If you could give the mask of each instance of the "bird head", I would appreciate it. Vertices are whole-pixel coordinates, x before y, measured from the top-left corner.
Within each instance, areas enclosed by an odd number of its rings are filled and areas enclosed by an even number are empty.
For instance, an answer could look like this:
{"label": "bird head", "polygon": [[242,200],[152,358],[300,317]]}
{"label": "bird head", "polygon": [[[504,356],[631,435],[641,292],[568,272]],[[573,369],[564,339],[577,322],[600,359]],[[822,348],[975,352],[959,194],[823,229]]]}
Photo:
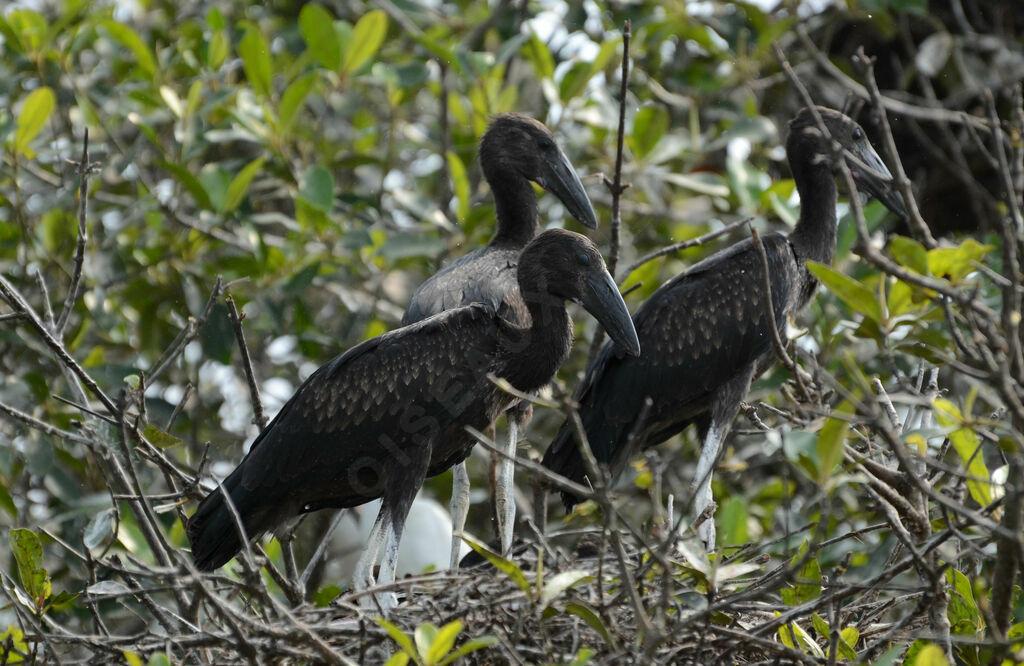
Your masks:
{"label": "bird head", "polygon": [[[901,196],[894,187],[892,175],[869,141],[862,127],[843,113],[824,107],[816,107],[832,141],[842,146],[839,152],[851,172],[860,194],[873,196],[893,212],[903,218],[907,215]],[[791,120],[789,138],[787,142],[787,153],[791,155],[801,149],[806,154],[816,154],[818,159],[827,162],[834,173],[839,172],[839,161],[821,130],[810,108],[805,107]]]}
{"label": "bird head", "polygon": [[597,228],[597,218],[583,185],[571,163],[555,142],[553,135],[542,123],[520,114],[506,113],[495,118],[482,138],[480,148],[480,162],[488,182],[494,186],[498,179],[514,174],[536,183],[559,198],[569,212],[582,224],[590,228]]}
{"label": "bird head", "polygon": [[616,285],[594,243],[580,234],[560,229],[551,229],[537,236],[521,253],[518,266],[520,290],[525,300],[553,300],[575,302],[596,318],[619,348],[630,355],[638,356],[640,352],[639,341],[628,310]]}

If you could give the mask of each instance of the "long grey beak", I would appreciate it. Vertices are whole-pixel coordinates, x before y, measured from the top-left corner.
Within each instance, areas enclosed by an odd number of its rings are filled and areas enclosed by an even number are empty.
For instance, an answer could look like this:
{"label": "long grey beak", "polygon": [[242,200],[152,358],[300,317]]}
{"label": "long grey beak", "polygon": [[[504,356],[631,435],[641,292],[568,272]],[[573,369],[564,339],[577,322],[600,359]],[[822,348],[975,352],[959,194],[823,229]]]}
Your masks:
{"label": "long grey beak", "polygon": [[857,185],[863,192],[872,196],[880,201],[891,211],[903,219],[907,219],[907,212],[900,194],[893,186],[893,177],[876,151],[868,143],[864,142],[848,152],[854,159],[847,160]]}
{"label": "long grey beak", "polygon": [[604,268],[590,272],[587,277],[585,289],[579,303],[595,317],[618,347],[630,356],[640,356],[640,343],[627,307],[612,277]]}
{"label": "long grey beak", "polygon": [[565,155],[559,150],[550,155],[543,158],[544,172],[534,180],[546,190],[557,196],[571,214],[583,225],[593,229],[597,228],[598,224],[595,212],[583,186],[573,166]]}

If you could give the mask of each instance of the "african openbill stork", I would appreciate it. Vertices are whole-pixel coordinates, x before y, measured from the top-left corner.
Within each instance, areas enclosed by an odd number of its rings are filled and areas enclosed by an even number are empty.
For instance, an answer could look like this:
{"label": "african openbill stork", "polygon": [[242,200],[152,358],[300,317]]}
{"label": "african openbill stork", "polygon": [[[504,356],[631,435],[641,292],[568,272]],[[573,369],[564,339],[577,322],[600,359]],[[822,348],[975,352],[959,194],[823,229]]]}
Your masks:
{"label": "african openbill stork", "polygon": [[[210,571],[229,561],[242,547],[239,530],[223,495],[226,491],[239,515],[246,539],[258,536],[303,513],[325,508],[347,508],[382,497],[382,507],[353,577],[353,586],[360,591],[373,584],[372,569],[382,549],[381,581],[393,581],[399,543],[408,510],[425,477],[439,474],[465,458],[475,443],[464,427],[486,428],[513,400],[488,378],[493,373],[521,391],[536,391],[550,380],[570,351],[573,328],[564,301],[578,302],[604,326],[611,338],[635,355],[640,349],[626,306],[594,243],[577,233],[551,229],[537,236],[520,254],[517,271],[521,312],[509,319],[489,302],[453,309],[362,342],[312,373],[259,436],[237,468],[202,501],[186,527],[197,568]],[[394,605],[394,595],[381,595],[382,606]]]}
{"label": "african openbill stork", "polygon": [[[746,239],[709,257],[664,284],[643,303],[632,318],[644,352],[637,358],[623,358],[608,344],[588,368],[577,395],[582,423],[596,459],[616,475],[636,452],[662,442],[694,423],[703,444],[692,485],[694,518],[700,516],[712,502],[711,477],[721,445],[753,379],[773,365],[776,360],[765,310],[761,259],[752,239]],[[837,174],[840,158],[846,161],[858,185],[881,200],[891,210],[903,216],[902,201],[890,186],[893,178],[857,123],[838,111],[817,108],[832,139],[842,147],[837,153],[819,128],[809,107],[801,110],[790,123],[786,152],[800,198],[799,222],[788,236],[778,233],[765,234],[761,241],[768,260],[774,325],[783,333],[787,317],[806,306],[817,290],[818,283],[805,266],[807,260],[830,264],[835,253],[837,228]],[[544,455],[544,465],[580,483],[587,474],[571,429],[565,423]],[[715,529],[713,516],[700,525],[698,532],[709,551],[714,549]],[[565,506],[570,509],[579,500],[563,493]]]}
{"label": "african openbill stork", "polygon": [[[583,186],[569,160],[559,148],[550,132],[542,123],[520,114],[506,113],[495,117],[481,139],[479,151],[480,166],[494,197],[497,222],[494,235],[486,246],[469,253],[431,277],[417,289],[403,318],[403,324],[409,324],[446,310],[482,301],[521,324],[516,318],[522,311],[515,274],[519,253],[539,230],[537,200],[531,181],[557,196],[571,214],[585,226],[597,228],[597,219]],[[513,479],[514,463],[510,457],[498,459],[494,493],[496,519],[503,554],[508,554],[511,544],[515,515]],[[461,542],[454,534],[463,531],[468,509],[470,484],[465,464],[461,462],[453,468],[451,511],[453,523],[451,566],[457,567]],[[515,454],[518,433],[530,418],[526,403],[513,406],[507,413],[507,437],[500,445],[510,456]]]}

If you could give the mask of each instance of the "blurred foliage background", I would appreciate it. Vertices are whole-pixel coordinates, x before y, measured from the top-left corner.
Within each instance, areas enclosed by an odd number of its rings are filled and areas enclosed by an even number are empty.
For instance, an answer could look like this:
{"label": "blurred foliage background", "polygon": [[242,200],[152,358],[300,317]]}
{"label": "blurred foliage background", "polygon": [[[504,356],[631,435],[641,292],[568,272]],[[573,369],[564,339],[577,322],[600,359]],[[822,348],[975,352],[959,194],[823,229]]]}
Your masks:
{"label": "blurred foliage background", "polygon": [[[851,0],[831,2],[513,2],[381,0],[377,2],[65,2],[9,4],[0,15],[0,271],[36,309],[66,320],[65,348],[110,396],[144,392],[146,435],[180,469],[226,475],[258,432],[224,298],[209,300],[220,277],[239,307],[266,409],[272,414],[312,370],[349,346],[397,326],[414,287],[445,263],[487,242],[493,227],[493,206],[476,160],[477,143],[491,115],[514,110],[545,121],[583,177],[603,225],[591,237],[608,248],[610,197],[600,178],[614,169],[623,23],[632,22],[631,68],[626,110],[621,279],[631,310],[668,278],[747,231],[653,261],[626,275],[622,268],[646,253],[747,217],[761,230],[790,228],[799,209],[782,148],[788,120],[801,105],[770,50],[780,44],[818,104],[850,109],[874,135],[878,118],[852,83],[860,78],[849,59],[859,45],[876,58],[876,73],[886,97],[909,105],[983,116],[983,90],[992,89],[1000,115],[1008,116],[1024,72],[1024,22],[1017,3],[976,0]],[[854,395],[863,395],[864,378],[877,376],[893,392],[912,385],[924,367],[941,366],[939,385],[957,410],[945,432],[976,427],[1019,442],[989,382],[948,366],[959,354],[938,305],[919,289],[886,279],[851,253],[856,233],[844,218],[834,267],[864,289],[822,294],[798,321],[800,346]],[[93,445],[25,424],[7,412],[0,424],[0,524],[38,532],[53,592],[81,593],[91,582],[82,563],[58,545],[58,539],[83,552],[151,557],[130,511],[116,512]],[[894,110],[889,120],[925,219],[952,257],[923,256],[908,238],[894,247],[900,262],[957,283],[971,278],[978,297],[999,308],[996,285],[972,272],[979,258],[999,271],[997,222],[1002,214],[999,173],[965,128]],[[757,432],[741,414],[716,481],[721,540],[726,546],[778,537],[817,518],[822,506],[818,432],[825,420],[808,414],[801,427]],[[83,416],[53,355],[18,317],[0,316],[0,402],[61,431],[82,433]],[[617,492],[656,500],[630,503],[627,513],[643,526],[667,493],[686,490],[695,457],[695,436],[686,433],[638,464]],[[69,161],[80,159],[85,129],[98,172],[91,180],[81,293],[66,303],[75,265],[80,178]],[[829,535],[879,521],[855,479],[833,482]],[[884,566],[894,538],[884,529],[820,554],[824,566],[850,553],[852,570],[866,577]],[[158,499],[174,490],[156,465],[139,471],[172,545],[186,546],[178,505]],[[1004,464],[991,437],[984,449],[947,457],[952,467],[974,463],[987,491],[963,501],[992,501],[988,480]],[[471,531],[490,538],[486,455],[478,450],[470,462],[475,486]],[[594,323],[580,316],[573,356],[560,373],[557,390],[571,391],[582,373]],[[562,415],[538,411],[522,445],[523,455],[541,454]],[[795,410],[779,389],[789,374],[778,368],[758,381],[749,400]],[[866,216],[877,241],[909,233],[873,203]],[[553,197],[540,195],[542,224],[580,229]],[[972,598],[954,618],[982,636],[986,620]],[[70,625],[90,618],[78,597],[53,605]],[[984,599],[989,571],[982,559],[964,571]],[[450,476],[430,480],[426,491],[446,503]],[[884,312],[856,300],[863,292],[886,303]],[[981,663],[977,646],[957,654],[966,663]],[[131,615],[111,602],[108,610],[132,628]],[[780,554],[800,544],[794,536],[778,545]],[[14,572],[14,552],[7,550],[4,570]],[[182,331],[196,332],[183,348]]]}

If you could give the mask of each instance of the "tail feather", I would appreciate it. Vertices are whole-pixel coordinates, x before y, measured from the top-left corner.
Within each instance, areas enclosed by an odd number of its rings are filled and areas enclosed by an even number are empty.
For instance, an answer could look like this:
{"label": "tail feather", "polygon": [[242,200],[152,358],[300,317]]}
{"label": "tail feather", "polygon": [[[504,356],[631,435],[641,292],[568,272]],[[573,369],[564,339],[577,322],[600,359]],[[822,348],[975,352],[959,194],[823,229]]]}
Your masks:
{"label": "tail feather", "polygon": [[[586,469],[574,435],[568,423],[564,423],[546,451],[542,461],[543,466],[581,485],[586,485]],[[564,490],[561,494],[562,501],[567,512],[581,501],[579,497]]]}
{"label": "tail feather", "polygon": [[[186,530],[191,544],[193,557],[196,567],[202,571],[212,571],[226,564],[241,550],[242,546],[237,523],[226,502],[221,488],[216,488],[203,500],[189,521]],[[222,482],[240,518],[247,538],[252,540],[273,526],[267,524],[266,513],[261,507],[265,502],[256,501],[256,497],[242,487],[239,481],[241,466]]]}

